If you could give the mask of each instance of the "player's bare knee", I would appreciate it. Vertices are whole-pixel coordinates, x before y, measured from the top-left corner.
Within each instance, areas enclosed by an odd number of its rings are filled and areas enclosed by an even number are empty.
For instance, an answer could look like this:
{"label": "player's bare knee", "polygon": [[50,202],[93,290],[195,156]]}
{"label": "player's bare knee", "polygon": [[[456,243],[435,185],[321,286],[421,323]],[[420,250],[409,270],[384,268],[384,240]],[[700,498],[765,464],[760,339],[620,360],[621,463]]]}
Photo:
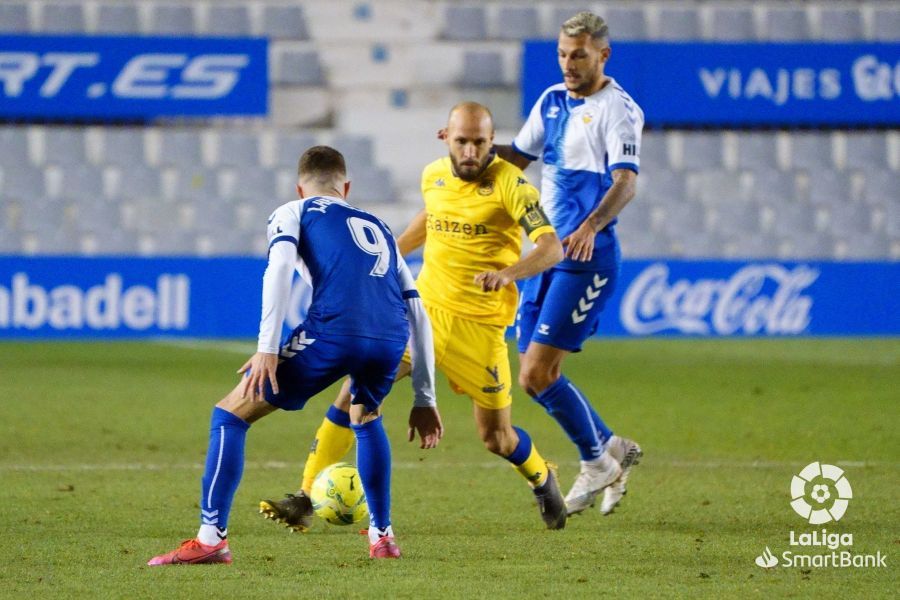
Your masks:
{"label": "player's bare knee", "polygon": [[529,366],[522,368],[519,374],[519,384],[530,396],[534,397],[538,395],[553,383],[559,377],[558,372],[554,378],[552,371],[539,365]]}
{"label": "player's bare knee", "polygon": [[515,448],[514,431],[507,431],[500,429],[492,429],[490,430],[480,430],[481,437],[486,449],[492,453],[505,457],[512,453]]}
{"label": "player's bare knee", "polygon": [[353,425],[360,425],[376,420],[380,415],[380,407],[374,411],[371,411],[363,405],[360,404],[350,405],[349,410],[350,420]]}

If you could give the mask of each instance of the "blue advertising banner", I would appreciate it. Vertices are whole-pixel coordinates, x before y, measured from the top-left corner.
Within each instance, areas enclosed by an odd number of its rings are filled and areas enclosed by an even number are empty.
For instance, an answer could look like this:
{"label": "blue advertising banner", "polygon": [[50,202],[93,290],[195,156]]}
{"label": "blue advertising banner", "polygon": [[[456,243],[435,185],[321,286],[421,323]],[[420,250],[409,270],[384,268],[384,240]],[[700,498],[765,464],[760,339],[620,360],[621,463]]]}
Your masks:
{"label": "blue advertising banner", "polygon": [[119,119],[144,119],[167,116],[265,115],[268,107],[267,39],[253,38],[107,37],[103,36],[0,36],[0,118]]}
{"label": "blue advertising banner", "polygon": [[[896,126],[900,125],[900,43],[690,43],[614,42],[606,73],[616,79],[644,110],[646,123],[651,126]],[[527,114],[544,89],[562,81],[557,59],[556,41],[527,41],[524,47],[522,78],[523,116]]]}
{"label": "blue advertising banner", "polygon": [[[895,295],[900,286],[900,262],[864,263],[813,262],[809,263],[701,261],[624,261],[619,285],[607,302],[598,331],[599,336],[753,336],[900,335],[900,315]],[[132,338],[152,336],[201,337],[256,337],[261,307],[261,282],[266,262],[257,258],[136,258],[0,257],[0,339],[55,338]],[[288,330],[302,321],[310,298],[309,288],[295,284],[286,321]]]}

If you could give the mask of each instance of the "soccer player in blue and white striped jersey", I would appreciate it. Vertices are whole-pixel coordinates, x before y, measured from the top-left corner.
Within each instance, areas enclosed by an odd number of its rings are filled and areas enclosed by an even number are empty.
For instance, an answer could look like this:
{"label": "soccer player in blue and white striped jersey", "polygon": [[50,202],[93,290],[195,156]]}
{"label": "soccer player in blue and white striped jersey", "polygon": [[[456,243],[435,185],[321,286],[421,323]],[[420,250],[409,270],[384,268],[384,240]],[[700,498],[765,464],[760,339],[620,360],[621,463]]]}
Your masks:
{"label": "soccer player in blue and white striped jersey", "polygon": [[541,206],[566,247],[566,258],[554,267],[524,283],[517,318],[521,371],[518,379],[527,392],[555,418],[580,450],[582,468],[566,499],[569,515],[593,506],[596,495],[604,491],[601,512],[608,515],[622,498],[630,468],[641,457],[641,449],[632,441],[613,434],[578,387],[561,373],[563,359],[571,352],[579,352],[584,341],[595,332],[601,310],[615,288],[620,270],[620,252],[615,230],[618,214],[634,196],[644,118],[642,110],[623,88],[603,71],[610,56],[609,30],[602,17],[583,11],[563,23],[558,41],[558,61],[565,82],[549,87],[538,99],[511,146],[497,146],[498,154],[524,169],[532,161],[543,160]]}
{"label": "soccer player in blue and white striped jersey", "polygon": [[[378,218],[344,201],[350,187],[342,154],[331,148],[318,145],[306,151],[299,161],[298,199],[281,206],[270,216],[268,225],[269,253],[263,284],[262,310],[257,353],[238,371],[246,377],[213,409],[200,506],[201,525],[197,536],[172,551],[149,560],[149,565],[232,563],[226,532],[229,512],[242,473],[246,433],[252,423],[278,409],[300,411],[311,397],[349,374],[351,380],[350,426],[357,440],[357,462],[370,513],[369,537],[371,558],[399,558],[390,518],[391,453],[380,414],[380,405],[391,388],[410,336],[414,401],[408,424],[422,437],[422,448],[435,448],[443,432],[434,394],[434,354],[431,327],[411,274],[389,229]],[[306,320],[283,342],[280,338],[295,270],[313,287],[312,300]]]}

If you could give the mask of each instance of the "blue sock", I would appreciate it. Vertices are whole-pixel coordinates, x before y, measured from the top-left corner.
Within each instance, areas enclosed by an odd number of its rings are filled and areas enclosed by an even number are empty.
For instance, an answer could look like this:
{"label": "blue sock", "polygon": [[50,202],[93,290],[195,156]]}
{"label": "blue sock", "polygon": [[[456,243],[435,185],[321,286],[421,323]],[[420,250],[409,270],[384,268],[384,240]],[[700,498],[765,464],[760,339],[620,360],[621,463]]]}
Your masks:
{"label": "blue sock", "polygon": [[517,433],[519,438],[519,442],[514,450],[506,459],[515,466],[518,466],[524,463],[530,456],[532,448],[532,442],[528,433],[524,430],[518,427],[513,426],[513,428]]}
{"label": "blue sock", "polygon": [[357,462],[361,480],[366,496],[369,509],[371,525],[382,530],[391,524],[390,509],[391,448],[383,426],[382,417],[373,420],[361,425],[351,424],[357,441]]}
{"label": "blue sock", "polygon": [[200,504],[201,512],[201,525],[212,525],[223,531],[227,528],[228,518],[234,495],[241,478],[244,462],[244,453],[246,433],[251,425],[229,412],[218,407],[214,407],[211,418],[210,438],[204,474],[202,480],[202,492]]}
{"label": "blue sock", "polygon": [[534,398],[560,425],[579,450],[582,460],[591,460],[602,456],[604,445],[613,434],[580,391],[564,375]]}
{"label": "blue sock", "polygon": [[343,411],[339,409],[332,404],[328,409],[325,416],[333,423],[339,426],[349,428],[351,423],[350,420],[349,413]]}

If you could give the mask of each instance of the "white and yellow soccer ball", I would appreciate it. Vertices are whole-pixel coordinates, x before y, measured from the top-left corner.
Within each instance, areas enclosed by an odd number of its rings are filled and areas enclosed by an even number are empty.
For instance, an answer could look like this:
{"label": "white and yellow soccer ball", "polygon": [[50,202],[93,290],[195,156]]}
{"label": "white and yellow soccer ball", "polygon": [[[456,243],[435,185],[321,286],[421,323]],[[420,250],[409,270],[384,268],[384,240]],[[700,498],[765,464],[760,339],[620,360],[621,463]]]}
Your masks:
{"label": "white and yellow soccer ball", "polygon": [[322,470],[316,477],[312,485],[310,496],[315,513],[328,522],[337,525],[348,525],[356,523],[368,516],[368,508],[365,495],[357,468],[351,464],[342,462],[331,465]]}

